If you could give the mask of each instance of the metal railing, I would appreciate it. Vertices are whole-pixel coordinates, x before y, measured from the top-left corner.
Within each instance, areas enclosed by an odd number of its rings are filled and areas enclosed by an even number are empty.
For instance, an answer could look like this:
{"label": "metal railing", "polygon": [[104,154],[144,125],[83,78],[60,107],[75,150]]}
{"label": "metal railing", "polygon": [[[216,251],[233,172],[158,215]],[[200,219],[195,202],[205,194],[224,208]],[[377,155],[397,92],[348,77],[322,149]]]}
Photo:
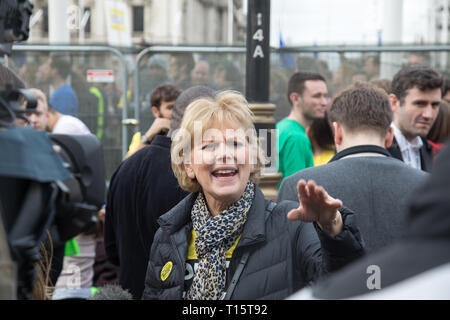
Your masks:
{"label": "metal railing", "polygon": [[[124,97],[122,112],[122,156],[125,156],[128,146],[127,126],[135,126],[135,131],[139,131],[140,123],[139,101],[140,93],[139,65],[143,57],[149,54],[189,53],[230,54],[246,54],[246,46],[151,46],[140,51],[136,57],[134,63],[133,78],[134,76],[134,90],[133,94],[134,102],[134,119],[128,119],[128,100]],[[450,52],[450,45],[402,45],[372,46],[351,45],[347,46],[306,46],[271,48],[271,53],[275,54],[294,53],[300,54],[305,53],[368,53],[372,52],[385,53],[416,52]],[[94,45],[31,45],[17,44],[13,46],[13,51],[32,52],[65,52],[69,53],[98,52],[109,52],[115,55],[120,61],[124,76],[122,79],[121,89],[125,96],[128,88],[128,70],[125,58],[123,53],[114,47]]]}
{"label": "metal railing", "polygon": [[[78,53],[107,52],[111,53],[119,59],[123,75],[120,86],[122,91],[123,99],[122,97],[121,148],[122,160],[128,149],[129,127],[134,127],[135,132],[140,130],[141,123],[140,122],[140,97],[141,93],[140,64],[145,56],[151,54],[173,54],[177,53],[206,54],[232,54],[245,55],[246,51],[246,46],[154,46],[148,47],[138,52],[132,50],[122,51],[114,47],[94,45],[30,45],[18,44],[13,46],[13,51],[30,52],[55,52]],[[450,52],[450,45],[404,45],[372,46],[350,45],[348,46],[305,46],[293,47],[271,48],[271,53],[280,57],[285,54],[292,54],[293,57],[297,57],[319,53],[329,54],[362,53],[375,53],[386,54],[428,52],[441,53]],[[130,104],[127,98],[129,76],[132,76],[134,80],[132,105],[134,112],[134,116],[129,116],[128,109]],[[127,60],[125,56],[131,52],[137,54],[133,61],[134,68],[129,75],[128,71]],[[399,67],[396,64],[394,68]],[[271,64],[271,68],[275,67]]]}
{"label": "metal railing", "polygon": [[246,47],[228,47],[210,46],[206,47],[192,46],[151,46],[140,51],[136,58],[134,66],[134,105],[136,124],[135,131],[139,131],[140,127],[140,116],[139,105],[140,89],[139,66],[142,59],[144,57],[148,54],[175,53],[214,53],[227,54],[246,53]]}
{"label": "metal railing", "polygon": [[122,112],[122,158],[125,157],[126,151],[128,147],[127,130],[126,124],[123,120],[128,119],[128,102],[126,97],[128,86],[128,70],[125,58],[121,51],[113,47],[105,46],[91,46],[83,45],[79,46],[71,45],[25,45],[21,44],[13,46],[13,51],[32,52],[57,52],[76,53],[109,52],[115,55],[120,60],[123,75],[121,88],[124,95]]}
{"label": "metal railing", "polygon": [[271,52],[278,53],[302,53],[311,52],[309,53],[318,52],[334,52],[338,53],[353,52],[365,52],[363,53],[372,52],[441,52],[450,51],[450,45],[388,45],[384,46],[356,45],[351,45],[347,46],[305,46],[291,47],[271,48]]}
{"label": "metal railing", "polygon": [[[450,52],[450,45],[388,45],[384,46],[370,45],[349,45],[343,46],[337,45],[335,46],[307,46],[271,48],[271,54],[279,55],[290,54],[299,54],[336,53],[336,54],[349,53],[391,53],[436,52]],[[160,54],[183,53],[202,54],[206,53],[227,54],[245,54],[247,50],[245,46],[178,46],[153,46],[144,49],[137,54],[135,61],[134,68],[134,102],[135,124],[135,131],[139,131],[140,121],[139,100],[141,87],[139,73],[140,71],[139,66],[143,58],[148,54]],[[388,74],[398,66],[385,66],[392,68],[389,70],[384,70],[383,74]]]}

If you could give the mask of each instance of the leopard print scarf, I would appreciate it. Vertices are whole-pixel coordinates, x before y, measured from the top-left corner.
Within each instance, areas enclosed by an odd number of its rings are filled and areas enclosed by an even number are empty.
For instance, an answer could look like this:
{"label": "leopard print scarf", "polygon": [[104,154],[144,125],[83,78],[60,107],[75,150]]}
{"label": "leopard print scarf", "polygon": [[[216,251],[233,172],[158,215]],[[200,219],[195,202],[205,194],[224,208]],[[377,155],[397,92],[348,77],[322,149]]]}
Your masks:
{"label": "leopard print scarf", "polygon": [[252,204],[254,196],[254,184],[249,181],[241,198],[234,203],[228,208],[215,217],[211,216],[207,207],[204,196],[201,192],[198,195],[191,212],[191,218],[193,223],[193,227],[197,235],[195,242],[195,248],[199,261],[199,265],[194,277],[192,284],[187,293],[186,300],[216,300],[220,299],[226,288],[226,251],[231,247],[242,232],[245,223],[247,219],[247,214]]}

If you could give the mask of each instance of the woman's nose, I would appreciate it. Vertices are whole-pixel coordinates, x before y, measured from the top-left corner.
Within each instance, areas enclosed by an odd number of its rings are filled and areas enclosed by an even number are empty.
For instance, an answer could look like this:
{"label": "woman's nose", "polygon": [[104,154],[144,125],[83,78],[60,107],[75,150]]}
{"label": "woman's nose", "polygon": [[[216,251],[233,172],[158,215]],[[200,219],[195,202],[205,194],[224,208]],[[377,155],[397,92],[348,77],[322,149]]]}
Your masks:
{"label": "woman's nose", "polygon": [[216,151],[216,160],[220,162],[218,163],[225,163],[228,161],[233,159],[234,153],[234,148],[230,147],[229,144],[225,143],[220,143]]}

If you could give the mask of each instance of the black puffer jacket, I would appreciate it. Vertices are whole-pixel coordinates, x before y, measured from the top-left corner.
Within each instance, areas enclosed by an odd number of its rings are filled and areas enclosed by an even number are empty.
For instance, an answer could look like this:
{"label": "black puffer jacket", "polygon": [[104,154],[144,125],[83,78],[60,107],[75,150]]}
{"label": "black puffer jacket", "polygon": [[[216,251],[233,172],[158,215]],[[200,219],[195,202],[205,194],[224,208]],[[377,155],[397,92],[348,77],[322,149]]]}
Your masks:
{"label": "black puffer jacket", "polygon": [[[266,220],[264,214],[271,201],[265,199],[260,189],[256,187],[254,200],[248,215],[241,238],[233,254],[230,266],[230,274],[233,275],[244,253],[250,250],[250,254],[230,299],[282,299],[314,280],[319,276],[339,268],[364,254],[363,243],[358,230],[354,224],[352,212],[346,209],[340,209],[345,225],[343,232],[336,237],[332,238],[310,223],[294,222],[287,220],[286,215],[289,210],[298,207],[298,202],[284,201],[276,206]],[[184,287],[185,265],[189,238],[192,226],[190,216],[191,210],[197,195],[191,194],[159,219],[160,227],[155,236],[150,255],[145,284],[143,299],[182,299]],[[227,287],[231,279],[227,278]]]}

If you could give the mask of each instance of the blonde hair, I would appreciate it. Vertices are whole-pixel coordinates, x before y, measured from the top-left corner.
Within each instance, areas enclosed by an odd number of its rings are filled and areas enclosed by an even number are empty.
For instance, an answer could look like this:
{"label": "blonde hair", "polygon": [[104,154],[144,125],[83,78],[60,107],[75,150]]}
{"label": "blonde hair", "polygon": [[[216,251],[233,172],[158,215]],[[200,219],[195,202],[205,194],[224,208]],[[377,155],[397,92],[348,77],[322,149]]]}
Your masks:
{"label": "blonde hair", "polygon": [[201,124],[202,136],[207,129],[210,129],[214,122],[220,123],[237,124],[245,131],[249,142],[251,155],[255,158],[254,167],[250,175],[250,180],[256,183],[267,161],[263,151],[259,145],[256,135],[256,131],[252,121],[253,113],[248,107],[248,103],[243,95],[235,91],[228,90],[217,93],[214,97],[200,98],[192,102],[187,108],[184,114],[180,127],[173,136],[171,150],[172,168],[175,176],[181,188],[189,192],[197,192],[201,190],[201,186],[196,179],[189,178],[185,170],[184,162],[187,158],[194,145],[194,129],[196,125]]}
{"label": "blonde hair", "polygon": [[35,88],[32,88],[28,90],[30,91],[34,94],[35,94],[38,100],[42,100],[40,101],[43,103],[46,113],[48,110],[48,104],[47,99],[44,93],[39,89]]}

